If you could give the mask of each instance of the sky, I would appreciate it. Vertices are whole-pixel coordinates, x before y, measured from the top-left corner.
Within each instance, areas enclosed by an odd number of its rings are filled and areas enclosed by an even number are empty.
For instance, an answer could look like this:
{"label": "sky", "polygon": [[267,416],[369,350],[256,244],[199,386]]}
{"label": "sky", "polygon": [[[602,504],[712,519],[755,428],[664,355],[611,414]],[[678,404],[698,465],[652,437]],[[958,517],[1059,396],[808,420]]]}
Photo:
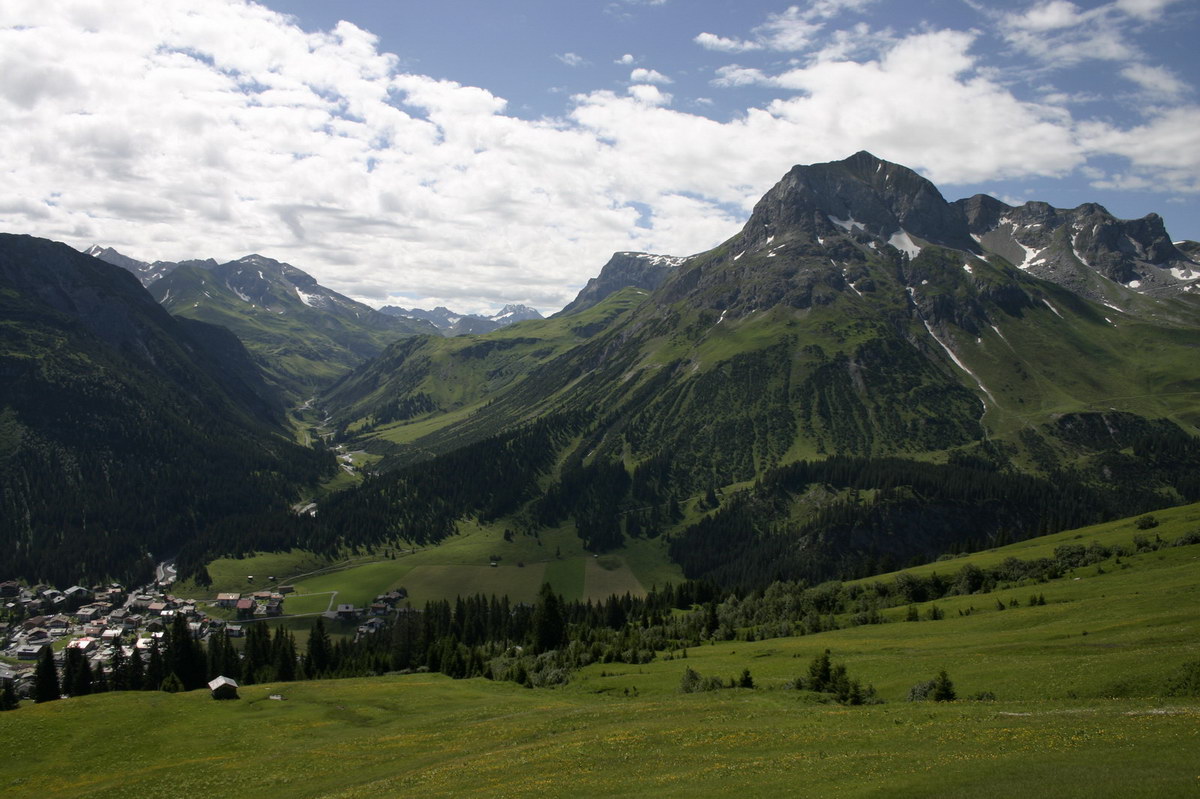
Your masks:
{"label": "sky", "polygon": [[1160,213],[1174,239],[1200,237],[1200,5],[1191,0],[1013,0],[811,0],[794,4],[756,0],[440,0],[264,0],[3,0],[0,14],[0,230],[52,238],[82,249],[98,242],[141,260],[234,259],[253,252],[293,264],[335,290],[370,304],[486,312],[513,301],[551,312],[565,305],[615,250],[687,255],[711,248],[740,230],[756,201],[794,165],[839,160],[863,149],[918,170],[951,200],[983,192],[1014,204],[1036,199],[1066,208],[1097,201],[1122,219]]}

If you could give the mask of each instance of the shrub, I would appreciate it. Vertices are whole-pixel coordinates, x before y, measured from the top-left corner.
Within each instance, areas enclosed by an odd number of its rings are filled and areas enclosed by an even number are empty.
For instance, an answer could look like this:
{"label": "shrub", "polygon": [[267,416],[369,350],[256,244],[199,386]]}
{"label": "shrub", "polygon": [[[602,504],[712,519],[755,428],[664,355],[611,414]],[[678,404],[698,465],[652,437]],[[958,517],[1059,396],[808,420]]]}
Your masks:
{"label": "shrub", "polygon": [[1142,530],[1150,529],[1158,526],[1159,522],[1152,514],[1147,514],[1135,520],[1135,525],[1137,529]]}
{"label": "shrub", "polygon": [[1200,696],[1200,661],[1190,661],[1182,665],[1175,674],[1168,678],[1166,686],[1166,695],[1171,696]]}
{"label": "shrub", "polygon": [[931,697],[935,701],[953,701],[957,698],[953,685],[946,672],[943,668],[935,679]]}
{"label": "shrub", "polygon": [[934,680],[928,680],[914,684],[910,689],[908,694],[907,701],[914,702],[927,700],[934,687]]}

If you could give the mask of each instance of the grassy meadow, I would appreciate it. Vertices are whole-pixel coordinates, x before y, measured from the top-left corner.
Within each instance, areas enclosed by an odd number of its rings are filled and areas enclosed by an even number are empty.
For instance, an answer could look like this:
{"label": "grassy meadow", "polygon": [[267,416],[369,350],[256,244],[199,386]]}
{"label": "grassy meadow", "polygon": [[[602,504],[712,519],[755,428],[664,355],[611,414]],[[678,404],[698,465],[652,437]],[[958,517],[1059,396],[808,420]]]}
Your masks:
{"label": "grassy meadow", "polygon": [[[288,615],[324,612],[332,604],[366,605],[377,595],[401,586],[407,589],[413,607],[422,607],[425,602],[472,594],[506,594],[514,601],[532,601],[544,581],[569,600],[601,600],[614,593],[643,596],[649,588],[683,580],[682,571],[668,559],[664,540],[630,540],[625,548],[597,557],[584,551],[575,530],[568,526],[542,532],[538,537],[515,534],[505,541],[503,524],[483,525],[473,521],[460,522],[460,533],[428,548],[382,550],[333,562],[300,550],[283,553],[265,553],[243,558],[222,558],[207,565],[213,583],[206,588],[182,582],[175,592],[182,596],[211,599],[221,592],[249,592],[284,584],[295,586],[295,593],[284,601]],[[492,556],[498,556],[497,566],[490,566]]]}
{"label": "grassy meadow", "polygon": [[[1186,662],[1200,660],[1200,544],[1111,558],[1055,580],[940,600],[942,620],[905,622],[903,607],[889,611],[895,621],[806,636],[706,644],[638,665],[597,663],[580,670],[566,687],[533,690],[479,679],[455,681],[433,673],[244,687],[239,702],[213,702],[205,692],[95,695],[0,713],[0,737],[9,742],[0,775],[4,797],[100,797],[119,792],[152,798],[196,794],[208,797],[551,796],[957,796],[1154,797],[1195,795],[1200,789],[1200,698],[1165,695],[1169,678]],[[913,569],[953,572],[967,562],[988,565],[1009,556],[1036,558],[1062,542],[1128,544],[1138,533],[1170,541],[1200,527],[1200,505],[1155,512],[1160,526],[1144,532],[1124,520]],[[790,686],[827,647],[853,678],[874,685],[883,704],[846,708]],[[677,688],[686,667],[728,680],[749,668],[756,686],[682,695]],[[616,580],[622,572],[595,559],[576,568],[569,559],[544,565],[546,576],[585,587],[598,570]],[[943,703],[905,701],[910,687],[943,670],[953,679],[959,700]],[[1029,605],[1031,594],[1044,594],[1046,605]]]}

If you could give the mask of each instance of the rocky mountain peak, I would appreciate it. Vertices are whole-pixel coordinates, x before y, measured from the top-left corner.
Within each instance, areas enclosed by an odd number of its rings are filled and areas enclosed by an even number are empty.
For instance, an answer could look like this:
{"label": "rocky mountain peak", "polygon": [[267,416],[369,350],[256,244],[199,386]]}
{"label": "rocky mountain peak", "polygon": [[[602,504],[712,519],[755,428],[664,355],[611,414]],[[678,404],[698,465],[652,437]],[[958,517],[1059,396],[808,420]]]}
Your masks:
{"label": "rocky mountain peak", "polygon": [[744,251],[755,251],[770,242],[796,240],[813,241],[839,232],[859,229],[888,242],[898,236],[914,236],[929,242],[978,253],[978,245],[972,240],[962,211],[948,203],[932,183],[909,168],[880,159],[864,150],[842,161],[794,166],[758,203],[744,229],[738,246]]}
{"label": "rocky mountain peak", "polygon": [[590,279],[573,301],[563,308],[560,314],[574,313],[596,305],[612,294],[626,287],[634,287],[649,291],[657,289],[674,269],[686,262],[687,258],[641,252],[616,252],[602,268],[598,276]]}

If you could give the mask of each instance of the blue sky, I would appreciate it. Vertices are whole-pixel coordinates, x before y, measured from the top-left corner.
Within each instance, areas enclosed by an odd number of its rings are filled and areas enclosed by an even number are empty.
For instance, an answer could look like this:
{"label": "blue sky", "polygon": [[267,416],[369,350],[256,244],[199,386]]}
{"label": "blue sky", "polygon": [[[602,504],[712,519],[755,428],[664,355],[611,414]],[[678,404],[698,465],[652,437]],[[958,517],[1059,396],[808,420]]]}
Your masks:
{"label": "blue sky", "polygon": [[100,242],[142,259],[235,258],[252,251],[291,262],[336,289],[368,302],[488,310],[513,300],[551,311],[563,305],[616,249],[686,255],[711,247],[738,230],[756,199],[793,165],[842,158],[862,148],[912,167],[936,182],[949,200],[985,191],[1013,204],[1036,198],[1064,208],[1095,200],[1126,219],[1157,211],[1174,237],[1200,239],[1200,9],[1186,0],[979,2],[972,0],[814,0],[792,3],[685,0],[391,2],[288,0],[55,1],[7,0],[0,9],[0,165],[9,191],[0,200],[0,228],[61,239],[81,248]]}

